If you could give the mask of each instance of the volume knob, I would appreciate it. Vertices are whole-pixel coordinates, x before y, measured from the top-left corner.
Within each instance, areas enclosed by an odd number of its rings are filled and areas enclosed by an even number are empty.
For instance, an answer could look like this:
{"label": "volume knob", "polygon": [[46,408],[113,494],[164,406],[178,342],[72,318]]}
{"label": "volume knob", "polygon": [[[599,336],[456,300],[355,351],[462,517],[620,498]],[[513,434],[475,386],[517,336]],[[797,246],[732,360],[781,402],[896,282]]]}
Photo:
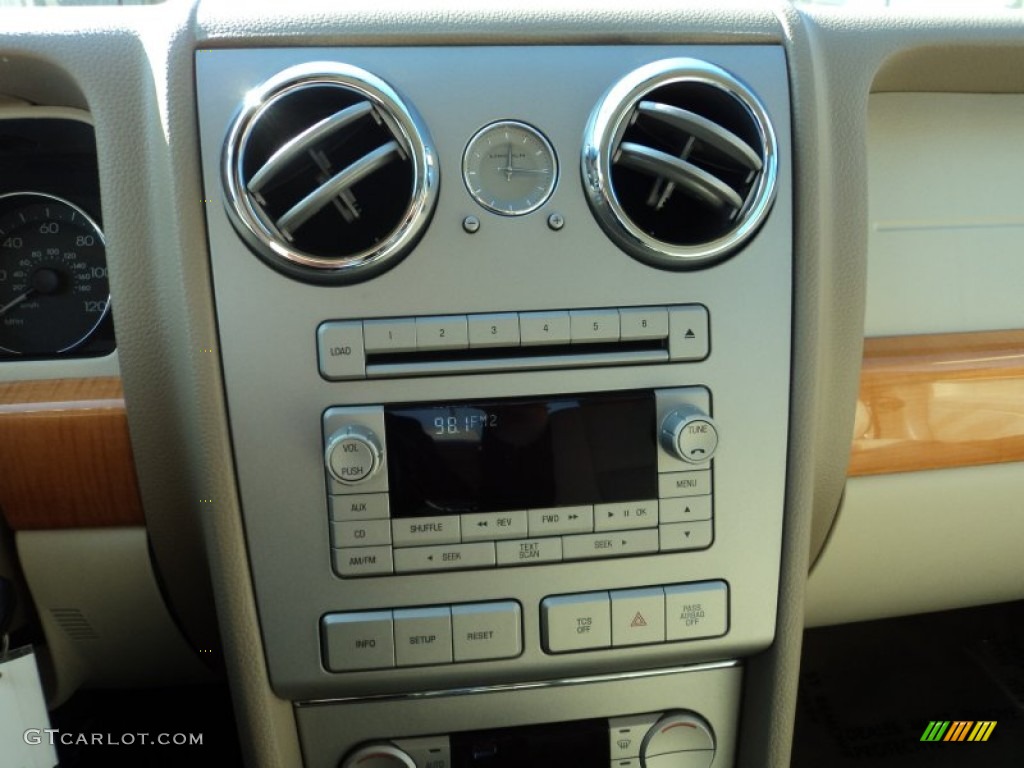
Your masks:
{"label": "volume knob", "polygon": [[408,754],[394,746],[385,742],[365,744],[350,754],[341,764],[340,768],[416,768],[416,764]]}
{"label": "volume knob", "polygon": [[325,452],[325,464],[332,477],[339,482],[348,485],[358,484],[371,478],[380,468],[383,451],[376,435],[368,428],[358,425],[348,425],[334,432],[328,440]]}
{"label": "volume knob", "polygon": [[713,456],[718,445],[718,432],[714,423],[708,415],[695,406],[682,406],[667,414],[662,423],[660,434],[660,440],[664,449],[673,456],[691,464],[699,464],[709,461]]}

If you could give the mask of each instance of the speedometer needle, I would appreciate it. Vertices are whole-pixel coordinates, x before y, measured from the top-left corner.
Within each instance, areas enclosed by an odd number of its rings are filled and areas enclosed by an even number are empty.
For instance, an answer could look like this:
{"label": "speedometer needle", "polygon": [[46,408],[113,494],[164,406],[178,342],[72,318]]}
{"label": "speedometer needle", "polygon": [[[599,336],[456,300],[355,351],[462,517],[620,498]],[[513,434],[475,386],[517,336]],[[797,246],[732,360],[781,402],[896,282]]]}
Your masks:
{"label": "speedometer needle", "polygon": [[35,291],[35,289],[30,289],[14,299],[2,307],[0,307],[0,316],[5,315],[10,310],[29,298]]}

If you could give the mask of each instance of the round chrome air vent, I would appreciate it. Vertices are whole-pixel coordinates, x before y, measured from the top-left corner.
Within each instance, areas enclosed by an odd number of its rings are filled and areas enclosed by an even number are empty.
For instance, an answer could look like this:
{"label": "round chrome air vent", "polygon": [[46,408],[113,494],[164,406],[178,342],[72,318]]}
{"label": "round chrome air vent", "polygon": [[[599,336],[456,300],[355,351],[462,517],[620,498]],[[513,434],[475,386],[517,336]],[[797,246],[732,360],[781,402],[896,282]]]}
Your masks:
{"label": "round chrome air vent", "polygon": [[588,200],[597,220],[613,240],[635,258],[658,267],[676,269],[702,267],[730,256],[760,228],[773,202],[777,171],[776,140],[766,112],[754,94],[727,71],[703,61],[680,58],[656,62],[634,71],[617,83],[597,106],[587,126],[582,155],[583,180]]}
{"label": "round chrome air vent", "polygon": [[221,160],[227,210],[235,228],[259,257],[288,276],[312,282],[335,283],[363,280],[395,265],[420,238],[434,209],[439,182],[436,156],[425,127],[414,111],[384,81],[354,66],[320,62],[290,68],[250,92],[228,135]]}

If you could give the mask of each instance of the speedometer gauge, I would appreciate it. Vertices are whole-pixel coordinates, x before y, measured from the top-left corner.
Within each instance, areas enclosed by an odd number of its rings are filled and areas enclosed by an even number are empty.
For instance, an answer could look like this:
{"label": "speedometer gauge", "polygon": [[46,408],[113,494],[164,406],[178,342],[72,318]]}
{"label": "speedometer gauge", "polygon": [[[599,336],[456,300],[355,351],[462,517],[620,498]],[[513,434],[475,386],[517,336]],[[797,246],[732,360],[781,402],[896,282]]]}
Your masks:
{"label": "speedometer gauge", "polygon": [[47,194],[22,192],[0,196],[0,352],[27,357],[49,356],[70,352],[87,341],[108,314],[110,301],[103,234],[95,222],[81,209],[68,201]]}

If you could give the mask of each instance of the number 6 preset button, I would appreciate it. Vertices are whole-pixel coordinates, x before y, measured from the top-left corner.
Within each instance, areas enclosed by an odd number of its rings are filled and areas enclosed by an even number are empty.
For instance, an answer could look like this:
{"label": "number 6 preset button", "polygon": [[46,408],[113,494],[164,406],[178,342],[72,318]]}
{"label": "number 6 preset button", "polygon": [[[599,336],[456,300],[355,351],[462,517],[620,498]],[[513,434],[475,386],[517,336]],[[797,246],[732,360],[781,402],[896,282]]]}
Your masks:
{"label": "number 6 preset button", "polygon": [[597,592],[544,598],[541,605],[543,635],[545,649],[551,653],[611,647],[611,616],[609,592]]}

